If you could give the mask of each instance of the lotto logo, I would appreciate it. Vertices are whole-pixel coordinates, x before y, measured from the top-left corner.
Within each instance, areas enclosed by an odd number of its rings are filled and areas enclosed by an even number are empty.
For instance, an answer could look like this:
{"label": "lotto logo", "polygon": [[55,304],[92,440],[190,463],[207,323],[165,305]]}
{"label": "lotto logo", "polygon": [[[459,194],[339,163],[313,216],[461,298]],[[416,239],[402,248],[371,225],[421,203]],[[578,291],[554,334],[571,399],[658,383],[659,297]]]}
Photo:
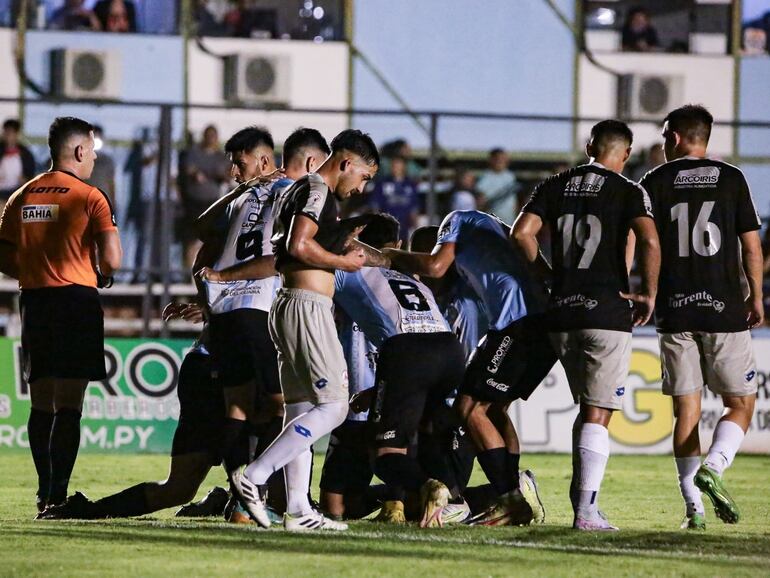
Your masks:
{"label": "lotto logo", "polygon": [[390,430],[388,431],[381,433],[383,434],[378,434],[376,437],[377,440],[388,440],[396,438],[396,434],[395,430]]}
{"label": "lotto logo", "polygon": [[615,393],[617,397],[621,397],[624,395],[625,391],[625,386],[620,386],[622,387],[618,387],[615,391]]}
{"label": "lotto logo", "polygon": [[314,384],[317,389],[322,389],[328,384],[328,380],[324,378],[322,378],[318,380]]}
{"label": "lotto logo", "polygon": [[754,378],[756,375],[756,371],[754,370],[750,370],[745,376],[745,381],[747,382],[751,382]]}
{"label": "lotto logo", "polygon": [[308,438],[312,436],[312,434],[310,430],[306,428],[299,424],[295,424],[294,427],[295,432],[304,437]]}
{"label": "lotto logo", "polygon": [[24,205],[22,209],[21,219],[23,223],[46,222],[54,222],[58,221],[59,211],[59,205]]}

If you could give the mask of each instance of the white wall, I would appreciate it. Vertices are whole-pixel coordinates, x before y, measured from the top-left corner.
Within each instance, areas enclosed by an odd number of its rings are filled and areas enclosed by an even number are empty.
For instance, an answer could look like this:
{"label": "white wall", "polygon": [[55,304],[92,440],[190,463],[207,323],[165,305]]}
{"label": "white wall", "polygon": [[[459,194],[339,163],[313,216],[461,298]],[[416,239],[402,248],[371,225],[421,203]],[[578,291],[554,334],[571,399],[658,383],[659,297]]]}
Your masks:
{"label": "white wall", "polygon": [[[684,76],[683,97],[685,103],[697,103],[705,105],[718,121],[732,121],[735,117],[733,102],[734,65],[733,58],[726,56],[714,57],[699,55],[651,54],[620,53],[596,55],[597,60],[602,64],[621,73],[643,73]],[[592,65],[586,58],[582,56],[579,67],[579,85],[580,91],[578,116],[608,118],[616,116],[616,80],[614,76]],[[714,127],[709,148],[713,156],[725,156],[733,153],[733,129],[729,127]],[[650,123],[637,123],[631,126],[635,136],[634,148],[638,151],[656,142],[662,142],[660,135],[661,126]],[[591,123],[581,123],[578,132],[580,143],[585,141],[590,131]]]}
{"label": "white wall", "polygon": [[[17,73],[14,61],[14,56],[16,45],[16,38],[15,31],[11,29],[0,29],[0,76],[3,80],[0,84],[0,96],[7,98],[15,98],[19,96],[19,84],[17,78]],[[18,117],[18,105],[15,103],[0,103],[0,122],[5,119],[11,117]]]}
{"label": "white wall", "polygon": [[[218,55],[234,54],[287,55],[291,58],[290,84],[291,90],[289,105],[296,108],[331,109],[346,109],[348,105],[348,46],[340,42],[322,43],[299,41],[286,42],[228,38],[206,38],[204,42],[207,49]],[[348,125],[347,115],[313,114],[303,114],[258,110],[239,110],[219,111],[203,109],[190,109],[189,127],[197,134],[208,124],[216,124],[223,140],[239,129],[250,124],[265,125],[270,129],[278,146],[297,126],[309,126],[319,129],[329,140]],[[226,105],[223,96],[223,61],[200,50],[197,45],[191,43],[189,49],[190,64],[189,73],[189,101],[194,104],[207,104]]]}

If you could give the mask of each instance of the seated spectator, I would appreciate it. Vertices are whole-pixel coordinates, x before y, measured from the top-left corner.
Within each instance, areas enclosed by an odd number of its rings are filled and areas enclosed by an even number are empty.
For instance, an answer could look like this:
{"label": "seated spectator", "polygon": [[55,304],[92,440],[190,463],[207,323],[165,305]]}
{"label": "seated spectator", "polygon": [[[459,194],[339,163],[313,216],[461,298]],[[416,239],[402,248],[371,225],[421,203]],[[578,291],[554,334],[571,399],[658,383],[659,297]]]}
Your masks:
{"label": "seated spectator", "polygon": [[131,0],[99,0],[94,8],[94,12],[99,20],[102,30],[109,32],[137,32],[136,19],[136,10],[134,4]]}
{"label": "seated spectator", "polygon": [[412,158],[412,150],[410,144],[404,139],[400,138],[383,144],[380,150],[382,164],[380,168],[381,173],[385,174],[389,173],[389,167],[390,159],[396,157],[400,157],[406,160],[407,167],[406,172],[407,176],[413,180],[418,181],[422,172],[421,168]]}
{"label": "seated spectator", "polygon": [[624,51],[641,52],[656,51],[659,46],[659,41],[657,31],[651,24],[648,12],[642,8],[638,7],[630,10],[628,14],[622,30],[622,47]]}
{"label": "seated spectator", "polygon": [[406,176],[406,160],[402,157],[392,157],[389,163],[389,169],[385,176],[375,183],[369,198],[369,205],[375,211],[388,213],[395,217],[400,223],[400,235],[403,241],[407,241],[412,230],[415,226],[420,204],[419,196],[416,184]]}
{"label": "seated spectator", "polygon": [[475,176],[471,170],[467,168],[458,168],[456,174],[455,181],[455,185],[450,195],[450,204],[449,211],[462,210],[476,210],[478,205],[477,202],[477,193],[475,189],[476,180]]}
{"label": "seated spectator", "polygon": [[219,141],[217,128],[209,124],[204,130],[200,144],[194,145],[184,155],[184,174],[180,177],[184,179],[184,186],[181,190],[183,209],[185,217],[182,231],[185,237],[182,241],[185,247],[185,262],[187,267],[191,267],[199,246],[195,233],[194,224],[198,216],[202,213],[215,201],[219,198],[224,184],[229,180],[230,166],[229,160],[221,148]]}
{"label": "seated spectator", "polygon": [[20,124],[17,119],[8,119],[3,123],[2,134],[0,138],[0,206],[4,206],[11,194],[23,184],[35,176],[36,170],[36,162],[30,150],[19,142]]}
{"label": "seated spectator", "polygon": [[256,37],[279,38],[277,10],[263,9],[256,9],[252,6],[250,0],[233,0],[234,7],[227,12],[224,18],[224,24],[227,36],[244,37]]}
{"label": "seated spectator", "polygon": [[489,168],[483,172],[476,184],[475,188],[483,197],[483,202],[485,210],[496,215],[508,223],[512,223],[516,204],[517,181],[513,172],[508,169],[509,158],[506,152],[501,148],[495,148],[490,151],[488,159]]}
{"label": "seated spectator", "polygon": [[54,12],[49,24],[49,28],[60,30],[76,30],[80,31],[85,30],[97,31],[101,30],[101,23],[94,12],[84,7],[84,0],[65,0],[65,4]]}
{"label": "seated spectator", "polygon": [[210,10],[207,4],[207,0],[197,0],[193,12],[193,16],[196,26],[196,36],[221,36],[223,33],[223,26],[217,20]]}

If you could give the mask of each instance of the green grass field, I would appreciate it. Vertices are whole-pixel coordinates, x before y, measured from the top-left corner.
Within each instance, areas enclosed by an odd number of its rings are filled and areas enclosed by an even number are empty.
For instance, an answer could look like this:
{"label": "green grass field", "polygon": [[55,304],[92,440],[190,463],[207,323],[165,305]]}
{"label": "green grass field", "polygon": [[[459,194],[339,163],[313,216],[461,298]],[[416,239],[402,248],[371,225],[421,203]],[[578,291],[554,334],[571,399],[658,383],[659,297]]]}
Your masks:
{"label": "green grass field", "polygon": [[[547,512],[546,525],[526,528],[489,528],[457,527],[425,531],[413,526],[391,527],[366,521],[355,522],[344,535],[294,535],[282,531],[230,526],[215,519],[195,520],[174,518],[171,510],[139,519],[86,522],[33,521],[35,484],[31,459],[25,454],[5,453],[0,471],[0,576],[181,576],[398,576],[608,576],[770,576],[770,497],[765,493],[770,457],[739,457],[725,478],[744,515],[740,525],[725,526],[707,508],[708,532],[695,534],[677,530],[683,511],[671,457],[611,457],[602,495],[602,507],[621,531],[610,535],[578,533],[570,530],[571,515],[567,494],[570,466],[569,456],[527,455],[521,464],[536,471]],[[93,499],[141,481],[164,478],[168,461],[166,456],[106,456],[90,454],[80,457],[70,488],[82,490]],[[215,484],[224,485],[223,473],[213,471],[199,497]],[[482,482],[478,470],[474,482]]]}

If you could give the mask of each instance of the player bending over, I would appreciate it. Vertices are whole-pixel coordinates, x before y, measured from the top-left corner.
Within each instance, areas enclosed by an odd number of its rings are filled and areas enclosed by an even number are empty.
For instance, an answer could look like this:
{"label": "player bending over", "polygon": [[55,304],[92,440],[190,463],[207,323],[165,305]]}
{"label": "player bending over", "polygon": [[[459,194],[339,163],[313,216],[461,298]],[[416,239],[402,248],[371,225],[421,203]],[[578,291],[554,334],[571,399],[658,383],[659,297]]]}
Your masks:
{"label": "player bending over", "polygon": [[514,399],[527,399],[548,373],[557,359],[545,330],[544,313],[547,302],[547,292],[544,284],[532,275],[526,263],[514,251],[507,239],[508,227],[495,217],[478,211],[456,211],[449,214],[441,225],[436,246],[431,254],[389,250],[383,251],[397,268],[429,277],[442,277],[454,262],[458,272],[483,302],[489,321],[488,331],[477,347],[466,370],[455,406],[476,445],[478,461],[497,494],[497,503],[475,519],[476,523],[489,525],[526,524],[532,520],[534,513],[519,489],[519,472],[520,450],[517,434],[506,410]]}

